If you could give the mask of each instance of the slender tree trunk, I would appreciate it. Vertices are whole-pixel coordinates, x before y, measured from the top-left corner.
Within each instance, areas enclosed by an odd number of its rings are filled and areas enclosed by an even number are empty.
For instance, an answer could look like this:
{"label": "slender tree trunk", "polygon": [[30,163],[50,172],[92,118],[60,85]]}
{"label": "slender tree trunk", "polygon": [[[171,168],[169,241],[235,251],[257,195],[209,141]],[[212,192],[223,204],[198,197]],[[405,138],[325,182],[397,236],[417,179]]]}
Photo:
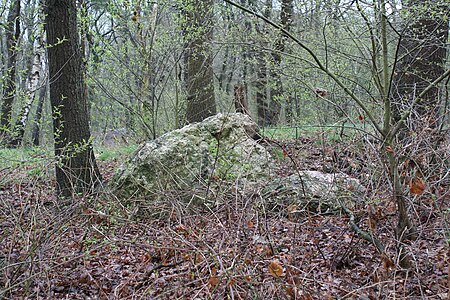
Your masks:
{"label": "slender tree trunk", "polygon": [[40,144],[40,126],[42,115],[43,108],[47,93],[47,82],[45,82],[40,90],[39,95],[38,103],[36,109],[32,133],[32,141],[34,146],[39,146]]}
{"label": "slender tree trunk", "polygon": [[213,67],[212,42],[213,38],[212,9],[212,0],[185,0],[186,4],[185,13],[186,17],[187,27],[185,34],[185,38],[188,46],[185,53],[187,96],[187,107],[186,118],[189,123],[198,122],[216,113],[216,106],[214,93],[213,76]]}
{"label": "slender tree trunk", "polygon": [[50,96],[52,109],[55,145],[55,154],[59,161],[56,165],[57,194],[64,197],[70,197],[77,193],[91,193],[95,187],[102,181],[96,162],[91,142],[88,114],[88,110],[82,65],[82,58],[80,50],[80,42],[77,27],[77,14],[74,0],[48,0],[46,24],[47,39],[49,46],[48,51],[50,82]]}
{"label": "slender tree trunk", "polygon": [[8,14],[6,28],[5,27],[6,35],[7,61],[5,78],[4,81],[3,96],[2,94],[3,101],[0,114],[0,135],[6,137],[6,141],[8,142],[11,131],[11,121],[13,104],[16,93],[16,76],[17,50],[18,45],[19,47],[20,29],[20,0],[11,0],[11,2]]}
{"label": "slender tree trunk", "polygon": [[245,114],[249,115],[248,103],[246,98],[245,85],[241,83],[237,83],[234,87],[234,96],[235,110],[236,112]]}

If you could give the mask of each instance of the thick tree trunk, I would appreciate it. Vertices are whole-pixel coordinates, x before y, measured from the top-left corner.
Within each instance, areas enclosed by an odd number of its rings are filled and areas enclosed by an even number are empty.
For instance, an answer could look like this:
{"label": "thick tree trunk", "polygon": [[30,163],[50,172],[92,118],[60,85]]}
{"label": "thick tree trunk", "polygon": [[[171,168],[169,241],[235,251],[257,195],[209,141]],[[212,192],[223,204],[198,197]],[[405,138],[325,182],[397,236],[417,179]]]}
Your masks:
{"label": "thick tree trunk", "polygon": [[[271,78],[275,83],[275,87],[271,90],[271,94],[269,108],[269,119],[268,121],[270,125],[274,125],[278,123],[280,117],[281,109],[281,104],[283,95],[283,91],[282,82],[280,75],[280,71],[282,60],[282,54],[285,50],[286,36],[280,31],[279,36],[275,42],[272,53],[272,59]],[[281,15],[280,14],[281,23],[282,27],[288,31],[289,31],[292,23],[293,11],[293,0],[282,0]]]}
{"label": "thick tree trunk", "polygon": [[257,68],[256,72],[257,74],[257,79],[255,83],[256,93],[256,99],[258,118],[258,126],[263,127],[269,125],[269,106],[267,100],[267,68],[266,64],[265,53],[261,51],[257,51],[258,56],[257,57]]}
{"label": "thick tree trunk", "polygon": [[187,97],[187,107],[186,118],[189,123],[198,122],[216,113],[216,106],[214,94],[213,75],[213,58],[211,46],[213,37],[212,10],[212,0],[186,0],[186,7],[185,11],[187,26],[185,37],[187,44],[187,48],[185,53]]}
{"label": "thick tree trunk", "polygon": [[90,138],[90,132],[88,116],[88,110],[82,66],[79,37],[77,27],[77,18],[75,1],[69,0],[47,0],[47,16],[46,25],[47,39],[49,46],[48,51],[50,83],[50,95],[53,119],[55,146],[55,154],[59,161],[56,165],[57,192],[60,196],[70,197],[77,193],[91,193],[96,185],[102,181],[95,159]]}
{"label": "thick tree trunk", "polygon": [[[405,30],[399,46],[399,56],[391,94],[393,101],[393,105],[392,110],[394,114],[394,118],[397,122],[405,110],[409,110],[412,102],[431,82],[443,74],[445,70],[446,50],[446,45],[448,38],[449,26],[448,19],[445,18],[445,13],[448,13],[448,7],[432,7],[438,5],[433,1],[411,0],[405,3],[409,12],[419,15],[412,23],[405,24]],[[438,125],[439,117],[439,87],[437,86],[430,89],[419,101],[410,116],[410,123],[413,130],[415,126],[428,126],[435,129]],[[426,10],[428,5],[435,13]]]}
{"label": "thick tree trunk", "polygon": [[11,121],[13,104],[16,93],[16,71],[17,49],[20,36],[20,0],[10,0],[12,1],[10,6],[5,30],[6,32],[6,38],[7,58],[6,73],[4,78],[3,99],[0,115],[0,136],[4,136],[8,142],[11,131]]}

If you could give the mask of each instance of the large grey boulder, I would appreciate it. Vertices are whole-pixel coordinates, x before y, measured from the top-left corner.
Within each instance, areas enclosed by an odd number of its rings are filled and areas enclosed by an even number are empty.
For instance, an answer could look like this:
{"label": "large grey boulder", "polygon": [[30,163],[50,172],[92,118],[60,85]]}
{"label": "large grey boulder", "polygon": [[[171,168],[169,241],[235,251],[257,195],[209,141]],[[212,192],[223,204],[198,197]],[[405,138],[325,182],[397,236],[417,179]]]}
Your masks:
{"label": "large grey boulder", "polygon": [[233,181],[241,179],[256,181],[267,178],[273,162],[269,152],[252,138],[256,131],[256,124],[246,115],[238,113],[222,114],[220,113],[201,122],[188,125],[182,128],[165,134],[155,140],[147,142],[140,146],[133,157],[121,167],[115,179],[116,188],[121,195],[132,195],[137,193],[141,195],[151,196],[162,190],[184,190],[209,185],[213,181]]}

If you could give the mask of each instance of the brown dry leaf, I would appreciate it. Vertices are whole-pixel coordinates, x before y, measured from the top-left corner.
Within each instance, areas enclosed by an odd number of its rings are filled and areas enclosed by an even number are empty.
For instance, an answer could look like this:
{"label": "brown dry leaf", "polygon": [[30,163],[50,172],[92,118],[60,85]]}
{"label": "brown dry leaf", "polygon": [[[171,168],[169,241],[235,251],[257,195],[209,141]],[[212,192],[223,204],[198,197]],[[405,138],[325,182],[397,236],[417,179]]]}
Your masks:
{"label": "brown dry leaf", "polygon": [[372,232],[375,232],[377,227],[377,223],[375,207],[374,209],[373,205],[369,205],[367,211],[368,209],[368,225]]}
{"label": "brown dry leaf", "polygon": [[211,288],[213,288],[219,285],[220,281],[218,277],[215,275],[214,275],[210,277],[208,281],[208,286]]}
{"label": "brown dry leaf", "polygon": [[[298,298],[297,296],[297,299],[304,300],[313,300],[313,299],[310,293],[302,291],[300,291],[300,293],[298,294],[300,294]],[[330,298],[333,299],[335,298]]]}
{"label": "brown dry leaf", "polygon": [[204,260],[204,256],[199,253],[197,253],[195,254],[195,258],[194,260],[195,264],[198,264],[203,262]]}
{"label": "brown dry leaf", "polygon": [[254,228],[254,223],[250,220],[248,221],[247,222],[247,227],[251,229]]}
{"label": "brown dry leaf", "polygon": [[388,257],[386,253],[382,253],[381,258],[383,265],[384,269],[387,271],[391,270],[390,269],[395,267],[395,265],[393,261]]}
{"label": "brown dry leaf", "polygon": [[265,254],[267,257],[271,257],[273,254],[272,248],[268,246],[265,246],[264,249]]}
{"label": "brown dry leaf", "polygon": [[151,253],[146,252],[148,253],[143,253],[145,254],[141,255],[140,259],[141,263],[147,263],[152,258],[150,254]]}
{"label": "brown dry leaf", "polygon": [[394,153],[394,150],[392,146],[386,146],[385,151],[386,149],[386,152],[390,153]]}
{"label": "brown dry leaf", "polygon": [[217,270],[214,266],[211,270],[211,276],[208,281],[208,286],[211,288],[213,288],[219,285],[220,281],[218,277],[217,276]]}
{"label": "brown dry leaf", "polygon": [[270,274],[275,277],[281,277],[283,274],[283,267],[280,261],[278,260],[274,260],[269,264],[268,269]]}
{"label": "brown dry leaf", "polygon": [[176,232],[181,234],[185,236],[189,235],[189,231],[188,230],[184,225],[180,224],[178,225],[176,225],[174,229],[175,229]]}
{"label": "brown dry leaf", "polygon": [[191,261],[192,259],[192,255],[187,253],[184,253],[182,256],[183,260],[186,261]]}
{"label": "brown dry leaf", "polygon": [[295,299],[296,293],[296,287],[294,286],[287,286],[286,288],[286,292],[289,296],[291,299]]}
{"label": "brown dry leaf", "polygon": [[228,284],[229,286],[233,286],[236,282],[236,279],[235,278],[231,278]]}
{"label": "brown dry leaf", "polygon": [[421,195],[424,192],[425,188],[425,184],[423,180],[419,178],[412,178],[409,183],[410,192],[413,194],[417,195]]}

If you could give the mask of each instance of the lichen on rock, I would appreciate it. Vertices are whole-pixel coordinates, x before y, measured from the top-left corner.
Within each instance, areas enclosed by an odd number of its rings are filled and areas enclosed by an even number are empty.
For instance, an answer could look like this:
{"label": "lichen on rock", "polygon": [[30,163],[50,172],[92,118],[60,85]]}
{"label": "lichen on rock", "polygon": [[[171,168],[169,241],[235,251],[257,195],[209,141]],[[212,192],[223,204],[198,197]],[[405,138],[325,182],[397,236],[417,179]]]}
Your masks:
{"label": "lichen on rock", "polygon": [[247,180],[258,180],[268,176],[268,171],[273,163],[270,153],[255,141],[252,137],[256,131],[256,124],[246,115],[237,113],[219,114],[208,118],[201,122],[188,125],[180,129],[169,132],[154,140],[145,143],[139,147],[135,154],[129,161],[122,165],[114,180],[115,189],[120,195],[130,196],[136,193],[150,197],[157,191],[190,189],[200,185],[207,185],[212,178],[223,180],[234,180],[240,178]]}

